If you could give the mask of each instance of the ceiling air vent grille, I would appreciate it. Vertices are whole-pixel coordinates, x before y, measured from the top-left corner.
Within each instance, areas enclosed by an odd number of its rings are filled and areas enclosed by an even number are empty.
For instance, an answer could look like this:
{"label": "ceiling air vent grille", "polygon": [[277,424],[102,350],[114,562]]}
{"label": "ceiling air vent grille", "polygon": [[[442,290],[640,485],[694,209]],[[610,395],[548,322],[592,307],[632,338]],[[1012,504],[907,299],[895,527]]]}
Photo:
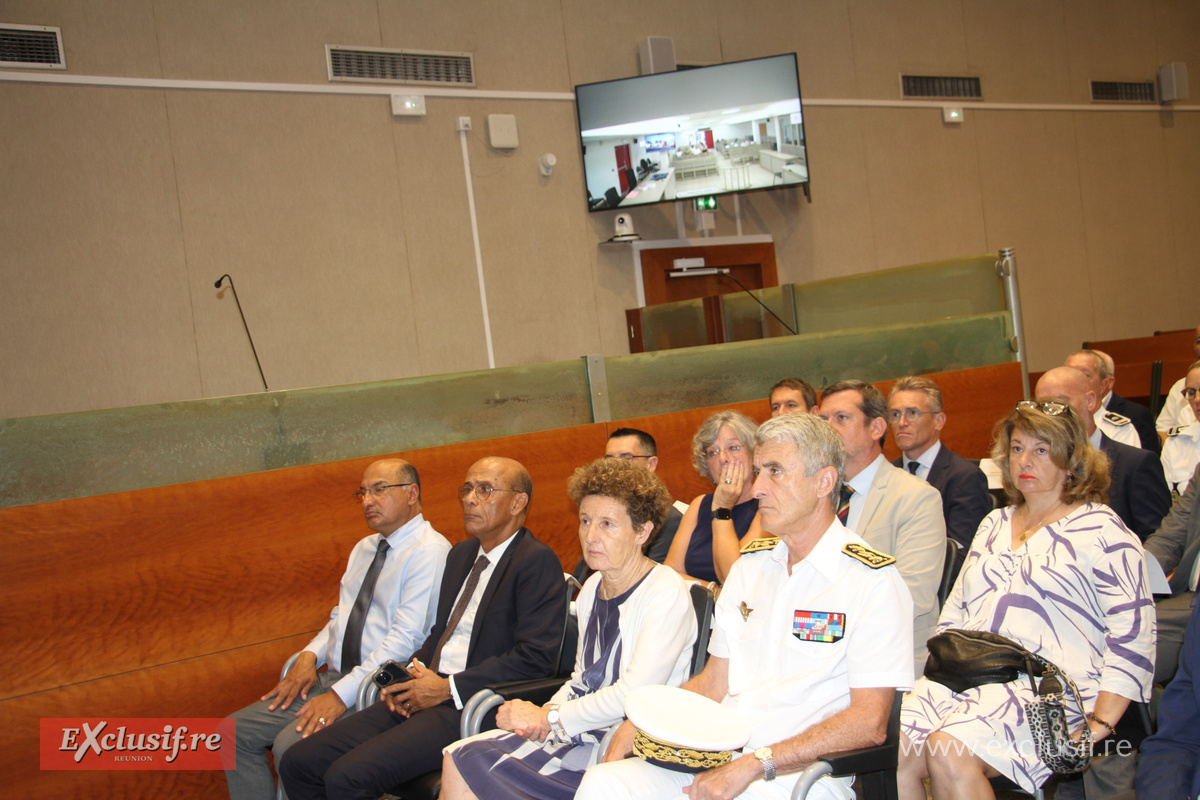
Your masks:
{"label": "ceiling air vent grille", "polygon": [[977,77],[927,76],[918,76],[902,75],[902,96],[908,98],[982,99],[981,80]]}
{"label": "ceiling air vent grille", "polygon": [[1155,82],[1119,82],[1091,81],[1091,92],[1093,101],[1106,102],[1156,103]]}
{"label": "ceiling air vent grille", "polygon": [[4,24],[0,23],[0,67],[13,68],[66,69],[62,46],[61,29],[56,27]]}
{"label": "ceiling air vent grille", "polygon": [[329,79],[333,81],[452,85],[466,87],[475,87],[473,56],[469,53],[458,53],[327,46]]}

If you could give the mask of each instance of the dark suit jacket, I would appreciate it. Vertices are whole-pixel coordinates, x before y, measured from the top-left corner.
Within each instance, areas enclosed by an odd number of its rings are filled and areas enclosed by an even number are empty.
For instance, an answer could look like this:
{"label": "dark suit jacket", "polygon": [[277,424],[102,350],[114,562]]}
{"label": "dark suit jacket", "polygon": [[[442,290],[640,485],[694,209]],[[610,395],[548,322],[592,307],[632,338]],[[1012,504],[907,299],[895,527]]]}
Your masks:
{"label": "dark suit jacket", "polygon": [[[977,465],[950,451],[943,442],[932,465],[927,481],[941,493],[943,513],[948,536],[963,546],[957,554],[953,569],[955,576],[963,562],[976,532],[984,517],[993,510],[993,503],[988,489],[987,478]],[[903,457],[893,462],[895,466],[903,468]]]}
{"label": "dark suit jacket", "polygon": [[1170,586],[1174,595],[1189,590],[1188,582],[1198,556],[1200,556],[1200,466],[1199,464],[1187,489],[1162,522],[1161,527],[1145,541],[1145,549],[1155,556],[1164,570],[1170,577]]}
{"label": "dark suit jacket", "polygon": [[[466,668],[454,676],[455,686],[463,702],[487,685],[515,680],[547,677],[553,673],[566,618],[566,597],[562,567],[556,554],[522,527],[494,570],[482,596],[472,632]],[[429,636],[414,656],[427,665],[451,615],[459,592],[479,554],[479,540],[473,537],[454,545],[447,557],[435,623]]]}
{"label": "dark suit jacket", "polygon": [[1159,458],[1148,450],[1128,446],[1110,439],[1101,432],[1101,450],[1109,457],[1111,482],[1108,505],[1143,542],[1156,530],[1171,508],[1171,497]]}
{"label": "dark suit jacket", "polygon": [[1161,440],[1156,431],[1155,421],[1148,408],[1113,393],[1106,408],[1129,418],[1139,437],[1142,448],[1149,450],[1157,454],[1161,453]]}

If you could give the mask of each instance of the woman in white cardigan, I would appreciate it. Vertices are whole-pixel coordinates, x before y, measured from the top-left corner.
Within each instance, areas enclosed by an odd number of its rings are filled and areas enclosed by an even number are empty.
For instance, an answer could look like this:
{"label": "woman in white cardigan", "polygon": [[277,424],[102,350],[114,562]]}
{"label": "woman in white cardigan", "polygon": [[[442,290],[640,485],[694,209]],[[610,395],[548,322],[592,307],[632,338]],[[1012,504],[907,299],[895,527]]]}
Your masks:
{"label": "woman in white cardigan", "polygon": [[607,730],[624,720],[623,703],[628,692],[641,685],[680,684],[687,677],[696,630],[695,617],[685,583],[673,569],[652,562],[644,554],[645,547],[665,519],[672,499],[658,476],[622,459],[601,459],[578,470],[568,483],[568,493],[579,509],[581,547],[588,566],[594,570],[576,601],[580,640],[573,676],[544,707],[516,699],[502,705],[496,718],[500,729],[458,742],[445,750],[441,796],[446,800],[524,798],[567,800],[573,797],[586,768],[600,759],[598,746]]}

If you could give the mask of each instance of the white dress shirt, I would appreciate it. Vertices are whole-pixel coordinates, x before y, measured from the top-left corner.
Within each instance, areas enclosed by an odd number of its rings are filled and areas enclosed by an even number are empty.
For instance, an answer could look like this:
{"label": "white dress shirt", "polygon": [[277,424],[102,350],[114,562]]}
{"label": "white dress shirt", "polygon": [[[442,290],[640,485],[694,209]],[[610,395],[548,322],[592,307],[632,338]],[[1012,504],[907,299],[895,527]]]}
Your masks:
{"label": "white dress shirt", "polygon": [[[390,548],[376,584],[363,626],[361,652],[365,655],[362,663],[335,683],[332,688],[348,708],[353,708],[358,687],[364,677],[388,660],[402,661],[410,657],[426,639],[433,625],[442,576],[450,543],[418,514],[387,537]],[[347,568],[341,580],[338,605],[332,610],[329,622],[304,649],[317,657],[317,667],[326,664],[335,671],[341,663],[343,636],[360,588],[383,537],[378,532],[358,541],[349,557]]]}

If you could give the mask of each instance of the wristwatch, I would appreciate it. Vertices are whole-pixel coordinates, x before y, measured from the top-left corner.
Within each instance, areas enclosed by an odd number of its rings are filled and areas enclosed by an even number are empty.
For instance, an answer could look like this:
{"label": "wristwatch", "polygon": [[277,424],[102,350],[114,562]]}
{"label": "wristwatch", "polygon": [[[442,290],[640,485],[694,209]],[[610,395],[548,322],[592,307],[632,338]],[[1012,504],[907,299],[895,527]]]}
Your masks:
{"label": "wristwatch", "polygon": [[732,520],[732,509],[726,508],[718,507],[713,510],[713,518],[720,520]]}
{"label": "wristwatch", "polygon": [[552,705],[548,714],[548,721],[552,730],[556,733],[565,738],[569,738],[561,721],[561,716],[558,705]]}
{"label": "wristwatch", "polygon": [[771,747],[759,747],[753,753],[754,757],[759,760],[763,767],[765,781],[772,781],[776,778],[775,764]]}

